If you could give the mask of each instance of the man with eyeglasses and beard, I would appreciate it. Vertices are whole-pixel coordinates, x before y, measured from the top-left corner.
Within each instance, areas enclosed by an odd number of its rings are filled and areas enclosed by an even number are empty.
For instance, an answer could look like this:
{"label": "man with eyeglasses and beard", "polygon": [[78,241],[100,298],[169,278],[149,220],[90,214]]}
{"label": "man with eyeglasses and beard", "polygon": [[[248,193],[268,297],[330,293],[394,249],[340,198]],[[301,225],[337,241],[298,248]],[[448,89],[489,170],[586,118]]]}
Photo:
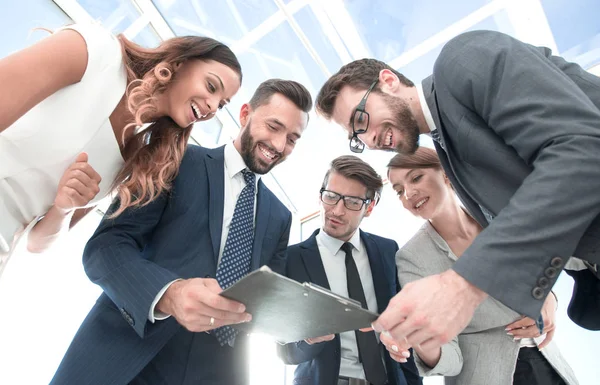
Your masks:
{"label": "man with eyeglasses and beard", "polygon": [[552,54],[548,48],[530,46],[504,34],[492,31],[471,31],[455,37],[444,46],[434,65],[433,74],[416,85],[389,65],[374,59],[357,60],[344,66],[326,82],[317,96],[316,109],[319,114],[339,124],[347,131],[352,152],[362,152],[365,147],[408,154],[416,152],[420,133],[431,135],[445,173],[467,210],[483,229],[450,270],[421,279],[405,286],[373,325],[376,330],[388,332],[397,343],[433,351],[452,339],[468,325],[476,309],[489,295],[521,314],[537,321],[530,329],[538,335],[548,330],[540,313],[546,297],[563,269],[575,278],[575,289],[567,312],[574,322],[589,330],[600,330],[600,103],[600,80],[577,65]]}
{"label": "man with eyeglasses and beard", "polygon": [[[395,241],[361,231],[359,227],[364,218],[370,216],[380,196],[383,184],[381,178],[371,166],[357,157],[352,155],[335,158],[326,174],[320,192],[322,229],[314,232],[310,238],[303,242],[289,247],[286,275],[299,282],[311,282],[331,290],[337,294],[354,299],[373,312],[380,312],[385,309],[389,301],[399,290],[396,271],[395,256],[398,246]],[[351,331],[333,335],[324,336],[279,346],[278,351],[284,363],[298,365],[294,376],[304,384],[323,385],[407,385],[423,384],[412,357],[408,357],[400,364],[393,361],[380,343],[374,332]]]}
{"label": "man with eyeglasses and beard", "polygon": [[[249,384],[248,335],[237,332],[228,325],[252,320],[242,304],[222,297],[218,294],[249,272],[265,265],[283,274],[292,215],[259,178],[289,156],[307,125],[312,99],[305,87],[294,81],[270,79],[260,85],[249,102],[243,105],[240,112],[241,131],[233,142],[214,149],[189,146],[169,191],[143,207],[128,209],[117,218],[105,217],[84,250],[83,263],[89,278],[105,290],[77,332],[51,384],[101,385],[118,384],[143,385],[184,384],[243,385]],[[109,210],[109,214],[118,206],[118,202]]]}

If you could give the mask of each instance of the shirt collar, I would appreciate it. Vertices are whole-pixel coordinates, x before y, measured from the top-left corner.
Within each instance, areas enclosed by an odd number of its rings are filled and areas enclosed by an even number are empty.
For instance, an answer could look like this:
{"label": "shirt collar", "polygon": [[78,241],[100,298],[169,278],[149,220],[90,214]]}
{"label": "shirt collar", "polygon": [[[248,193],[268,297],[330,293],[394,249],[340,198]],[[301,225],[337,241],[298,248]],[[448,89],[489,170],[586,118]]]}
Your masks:
{"label": "shirt collar", "polygon": [[[325,231],[321,229],[317,236],[323,245],[332,255],[336,255],[342,246],[345,242],[329,235]],[[360,252],[362,248],[360,240],[360,231],[358,228],[348,242],[356,249]]]}
{"label": "shirt collar", "polygon": [[427,103],[425,97],[423,89],[422,84],[419,83],[414,86],[416,86],[420,104],[424,115],[425,120],[431,132],[435,132],[437,128],[433,119],[431,112]]}
{"label": "shirt collar", "polygon": [[[232,143],[225,144],[224,153],[224,161],[228,176],[232,179],[243,170],[247,168],[247,167],[241,155]],[[256,174],[256,181],[258,181],[262,175]]]}

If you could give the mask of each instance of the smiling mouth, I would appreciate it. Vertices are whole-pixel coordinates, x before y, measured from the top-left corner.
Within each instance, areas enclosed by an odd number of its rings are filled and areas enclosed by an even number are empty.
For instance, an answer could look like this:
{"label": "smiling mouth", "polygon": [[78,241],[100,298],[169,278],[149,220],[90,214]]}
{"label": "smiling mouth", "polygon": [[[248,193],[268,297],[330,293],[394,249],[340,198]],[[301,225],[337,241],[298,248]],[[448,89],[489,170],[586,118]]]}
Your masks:
{"label": "smiling mouth", "polygon": [[417,211],[418,210],[426,203],[428,202],[429,198],[424,198],[420,200],[414,205],[414,207]]}
{"label": "smiling mouth", "polygon": [[273,151],[260,143],[257,146],[258,149],[266,159],[272,162],[279,158],[280,156],[278,153]]}
{"label": "smiling mouth", "polygon": [[386,132],[379,141],[378,146],[380,148],[392,148],[393,140],[393,132],[391,128],[386,131]]}
{"label": "smiling mouth", "polygon": [[200,120],[206,117],[209,114],[203,114],[201,110],[197,104],[193,102],[191,102],[191,108],[194,116],[196,120]]}

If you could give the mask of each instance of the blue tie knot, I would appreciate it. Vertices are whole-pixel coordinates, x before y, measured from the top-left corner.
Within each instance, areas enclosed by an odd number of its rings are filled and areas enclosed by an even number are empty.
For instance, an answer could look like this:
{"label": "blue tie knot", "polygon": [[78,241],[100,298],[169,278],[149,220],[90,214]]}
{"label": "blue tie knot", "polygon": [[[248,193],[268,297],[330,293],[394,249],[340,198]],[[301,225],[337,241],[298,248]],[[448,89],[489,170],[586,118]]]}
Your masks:
{"label": "blue tie knot", "polygon": [[242,172],[246,184],[253,186],[251,187],[253,188],[255,183],[256,177],[255,173],[252,172],[247,169],[244,169],[240,172]]}

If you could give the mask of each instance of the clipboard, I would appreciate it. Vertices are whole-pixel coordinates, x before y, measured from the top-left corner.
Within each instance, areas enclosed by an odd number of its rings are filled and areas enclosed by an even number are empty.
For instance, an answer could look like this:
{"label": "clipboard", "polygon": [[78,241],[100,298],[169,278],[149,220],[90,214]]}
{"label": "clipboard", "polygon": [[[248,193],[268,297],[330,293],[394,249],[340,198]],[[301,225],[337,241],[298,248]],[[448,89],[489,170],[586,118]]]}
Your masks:
{"label": "clipboard", "polygon": [[371,323],[377,319],[379,315],[363,308],[359,302],[336,294],[320,286],[310,283],[301,283],[272,271],[269,267],[264,266],[247,275],[221,293],[225,297],[243,303],[246,307],[246,311],[252,315],[252,320],[248,323],[229,325],[239,330],[248,333],[260,333],[269,335],[280,343],[288,343],[321,336],[370,327]]}

